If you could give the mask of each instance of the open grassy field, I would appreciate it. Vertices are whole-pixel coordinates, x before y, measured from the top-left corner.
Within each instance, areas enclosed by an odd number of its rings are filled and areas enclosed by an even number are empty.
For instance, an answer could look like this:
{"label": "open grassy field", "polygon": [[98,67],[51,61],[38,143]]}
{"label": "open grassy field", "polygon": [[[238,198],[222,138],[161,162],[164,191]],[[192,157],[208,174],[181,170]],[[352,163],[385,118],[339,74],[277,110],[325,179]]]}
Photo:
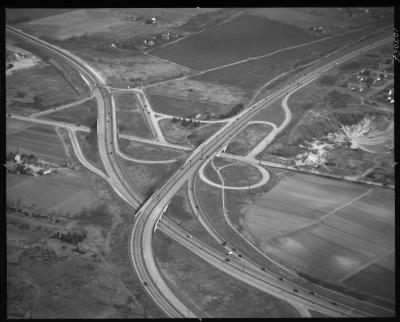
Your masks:
{"label": "open grassy field", "polygon": [[36,125],[35,124],[28,122],[10,118],[7,118],[6,121],[6,131],[7,135],[10,135],[24,130],[32,127]]}
{"label": "open grassy field", "polygon": [[63,122],[82,125],[90,127],[96,122],[97,118],[97,106],[94,98],[87,101],[60,111],[53,112],[39,117],[41,118],[53,120]]}
{"label": "open grassy field", "polygon": [[226,153],[231,153],[237,155],[246,155],[272,130],[272,126],[268,124],[250,124],[245,127],[228,145],[226,149]]}
{"label": "open grassy field", "polygon": [[155,257],[167,284],[173,290],[180,290],[176,293],[183,303],[184,303],[199,316],[213,318],[233,318],[246,317],[250,318],[263,317],[299,317],[298,312],[289,304],[272,296],[247,285],[220,271],[203,260],[198,257],[193,253],[163,234],[156,232],[154,241]]}
{"label": "open grassy field", "polygon": [[6,144],[7,150],[15,151],[18,147],[21,153],[33,154],[48,161],[60,164],[65,162],[67,158],[65,151],[59,138],[53,127],[42,125],[36,125],[17,132],[7,134],[6,139]]}
{"label": "open grassy field", "polygon": [[175,80],[152,86],[147,88],[147,92],[151,94],[158,94],[173,97],[207,103],[207,102],[221,104],[233,105],[241,103],[246,94],[243,90],[234,86],[225,85],[216,83],[200,82],[186,77],[185,79]]}
{"label": "open grassy field", "polygon": [[174,96],[155,94],[150,93],[147,96],[152,107],[155,112],[182,117],[188,117],[200,114],[204,115],[210,113],[221,114],[226,113],[231,110],[233,106],[228,104],[222,104],[213,102],[196,100],[194,99],[185,99]]}
{"label": "open grassy field", "polygon": [[166,140],[171,142],[185,145],[189,145],[186,139],[186,135],[190,133],[190,131],[194,128],[191,126],[183,126],[178,122],[174,123],[171,119],[163,119],[158,122],[161,129]]}
{"label": "open grassy field", "polygon": [[230,186],[244,186],[254,184],[261,181],[262,177],[261,173],[254,167],[248,165],[244,163],[235,163],[237,164],[227,166],[220,170],[220,174],[222,175],[225,185]]}
{"label": "open grassy field", "polygon": [[22,203],[37,209],[43,208],[50,212],[53,211],[60,215],[65,215],[67,212],[73,214],[97,201],[96,195],[91,190],[90,184],[86,182],[85,178],[81,178],[68,168],[51,175],[38,177],[7,174],[7,199],[14,201],[20,199]]}
{"label": "open grassy field", "polygon": [[116,96],[115,100],[117,119],[119,132],[125,134],[129,134],[138,136],[146,138],[153,138],[153,134],[146,118],[137,100],[136,94],[132,93],[120,93]]}
{"label": "open grassy field", "polygon": [[30,69],[19,70],[6,77],[6,112],[24,115],[29,115],[71,101],[78,96],[74,90],[58,71],[52,66],[47,65],[42,67],[37,66]]}
{"label": "open grassy field", "polygon": [[[197,70],[202,70],[217,66],[226,64],[253,56],[257,56],[269,53],[280,49],[307,42],[317,39],[317,38],[299,28],[285,24],[254,16],[242,15],[226,23],[202,32],[170,45],[155,49],[152,54],[162,58],[174,61]],[[276,31],[279,31],[279,36],[277,37]],[[208,48],[213,48],[212,52]]]}
{"label": "open grassy field", "polygon": [[223,124],[225,123],[217,123],[213,124],[210,124],[206,126],[196,129],[190,133],[187,137],[188,141],[194,145],[197,146],[201,144],[203,142],[209,137],[216,132],[225,125]]}
{"label": "open grassy field", "polygon": [[[129,233],[130,225],[125,224],[133,212],[113,191],[110,186],[85,169],[77,170],[66,169],[55,174],[37,179],[23,177],[7,180],[7,184],[14,184],[14,193],[18,185],[25,185],[20,203],[11,207],[7,201],[7,313],[9,318],[159,318],[164,316],[146,295],[140,283],[132,273],[125,246]],[[56,232],[84,237],[78,243],[67,239],[59,239],[54,236]],[[36,196],[37,207],[49,207],[42,209],[31,209],[29,201]],[[71,213],[64,213],[61,208],[67,208]],[[64,195],[64,200],[60,200],[60,195]]]}
{"label": "open grassy field", "polygon": [[186,154],[184,151],[170,148],[132,141],[124,139],[119,139],[119,146],[122,152],[129,156],[131,156],[140,160],[160,160],[181,159],[185,158]]}
{"label": "open grassy field", "polygon": [[166,219],[167,226],[171,220],[172,221],[181,227],[193,236],[212,247],[222,252],[226,251],[224,247],[213,238],[208,233],[202,226],[196,217],[197,216],[193,211],[188,198],[187,183],[185,183],[171,200],[169,205],[162,218]]}
{"label": "open grassy field", "polygon": [[179,160],[178,162],[165,164],[156,164],[150,165],[144,164],[140,164],[122,159],[120,157],[120,163],[129,177],[131,181],[139,190],[144,196],[149,196],[171,176],[181,165],[183,161]]}
{"label": "open grassy field", "polygon": [[252,120],[263,121],[267,121],[273,123],[278,127],[281,123],[282,124],[285,118],[285,114],[282,107],[282,100],[278,100],[277,102],[273,103],[258,113],[256,115],[254,119]]}
{"label": "open grassy field", "polygon": [[85,158],[93,165],[98,169],[104,173],[106,173],[103,165],[101,159],[98,148],[97,137],[95,141],[90,135],[90,133],[81,131],[76,131],[75,134],[79,143],[82,152]]}

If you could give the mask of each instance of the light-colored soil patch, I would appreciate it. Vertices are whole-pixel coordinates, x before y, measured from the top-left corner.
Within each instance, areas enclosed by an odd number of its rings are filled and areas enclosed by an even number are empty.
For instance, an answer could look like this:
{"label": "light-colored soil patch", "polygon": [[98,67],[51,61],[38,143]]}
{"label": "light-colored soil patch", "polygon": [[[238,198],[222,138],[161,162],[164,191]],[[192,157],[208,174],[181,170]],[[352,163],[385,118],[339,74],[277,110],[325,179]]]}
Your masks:
{"label": "light-colored soil patch", "polygon": [[196,100],[206,102],[212,102],[222,104],[229,104],[234,105],[242,102],[243,99],[246,94],[243,90],[234,86],[224,85],[208,82],[202,82],[189,79],[185,79],[183,80],[171,81],[155,86],[149,87],[148,92],[155,94],[161,94],[191,100]]}

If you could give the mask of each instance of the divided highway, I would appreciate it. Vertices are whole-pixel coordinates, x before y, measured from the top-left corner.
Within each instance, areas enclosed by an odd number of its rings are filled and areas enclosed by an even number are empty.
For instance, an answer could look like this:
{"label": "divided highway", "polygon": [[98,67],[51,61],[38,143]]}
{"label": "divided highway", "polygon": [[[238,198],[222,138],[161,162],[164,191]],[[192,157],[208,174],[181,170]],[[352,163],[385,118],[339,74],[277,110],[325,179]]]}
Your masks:
{"label": "divided highway", "polygon": [[[167,286],[159,272],[153,256],[152,239],[155,228],[164,207],[180,188],[184,182],[197,172],[200,167],[217,153],[261,110],[291,92],[314,81],[323,73],[333,68],[338,64],[354,57],[364,51],[368,51],[393,39],[389,37],[333,61],[300,78],[295,82],[286,86],[280,90],[254,104],[229,121],[225,126],[196,148],[181,168],[161,187],[147,200],[136,214],[129,241],[130,258],[137,274],[145,289],[167,316],[172,317],[196,317]],[[116,192],[136,209],[141,203],[144,198],[130,181],[125,179],[127,175],[120,166],[114,145],[117,141],[115,109],[111,100],[110,92],[101,76],[78,57],[68,52],[9,26],[7,26],[7,31],[43,47],[65,60],[80,72],[87,76],[93,89],[93,94],[98,106],[98,118],[97,123],[98,145],[100,156],[110,183]],[[365,316],[364,312],[352,311],[342,305],[338,307],[326,300],[316,300],[311,296],[294,297],[290,294],[290,300],[297,304],[312,308],[321,312],[330,312],[329,314],[335,316],[352,316],[356,314],[360,316]],[[277,289],[289,299],[287,287],[278,281],[272,283],[275,289],[269,291],[277,293]],[[250,282],[251,278],[247,275],[239,279],[246,279]],[[217,257],[210,261],[221,260]],[[180,241],[186,246],[187,242]]]}

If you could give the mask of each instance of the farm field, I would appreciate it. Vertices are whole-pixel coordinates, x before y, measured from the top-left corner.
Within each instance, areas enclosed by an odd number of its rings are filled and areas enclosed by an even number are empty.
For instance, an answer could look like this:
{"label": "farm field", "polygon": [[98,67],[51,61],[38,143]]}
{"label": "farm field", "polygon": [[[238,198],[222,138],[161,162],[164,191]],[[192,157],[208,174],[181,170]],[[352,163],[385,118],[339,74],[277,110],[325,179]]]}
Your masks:
{"label": "farm field", "polygon": [[12,74],[6,76],[6,112],[13,113],[21,115],[28,115],[42,111],[74,100],[79,94],[74,90],[57,70],[52,66],[48,65],[43,67],[34,67],[30,69],[20,70],[16,71]]}
{"label": "farm field", "polygon": [[227,166],[220,170],[220,174],[222,175],[224,181],[224,185],[231,186],[242,186],[251,185],[261,181],[262,177],[260,171],[256,168],[248,165],[244,163],[235,163],[235,164]]}
{"label": "farm field", "polygon": [[119,93],[115,98],[116,112],[118,125],[118,129],[120,133],[133,135],[145,138],[153,138],[153,134],[149,124],[137,100],[136,94],[132,93]]}
{"label": "farm field", "polygon": [[56,173],[46,176],[37,177],[16,175],[12,174],[7,174],[7,199],[14,202],[20,199],[21,203],[37,209],[44,209],[49,212],[54,212],[61,216],[65,216],[67,212],[72,215],[87,207],[91,206],[97,199],[95,194],[92,190],[90,184],[85,179],[78,176],[72,171],[68,169],[62,169]]}
{"label": "farm field", "polygon": [[182,159],[187,155],[184,151],[171,148],[168,148],[149,144],[127,140],[128,139],[120,139],[119,144],[120,150],[127,155],[140,160],[161,160]]}
{"label": "farm field", "polygon": [[39,117],[40,118],[48,119],[62,122],[71,123],[75,125],[78,124],[90,127],[96,122],[97,118],[97,108],[95,99],[94,98],[87,101],[60,111],[53,112]]}
{"label": "farm field", "polygon": [[[376,31],[376,28],[370,27],[360,31],[355,31],[346,35],[342,35],[316,43],[280,52],[267,57],[258,59],[253,61],[244,62],[233,66],[225,67],[190,78],[199,81],[216,82],[224,84],[234,85],[250,93],[254,92],[267,82],[285,71],[290,71],[299,66],[316,60],[323,55],[345,46],[349,46],[354,45],[355,41],[368,34]],[[374,37],[364,41],[362,43],[370,43]]]}
{"label": "farm field", "polygon": [[75,9],[49,8],[45,9],[41,8],[6,8],[6,18],[7,24],[14,24],[23,22],[30,21],[50,16],[56,15],[74,10]]}
{"label": "farm field", "polygon": [[6,121],[6,131],[7,135],[9,135],[22,131],[31,127],[35,126],[35,124],[28,122],[20,120],[9,118],[7,118]]}
{"label": "farm field", "polygon": [[179,289],[176,293],[179,298],[196,314],[203,317],[222,318],[237,317],[250,317],[254,318],[259,317],[298,317],[299,315],[295,308],[287,303],[270,295],[260,291],[220,271],[187,249],[163,234],[157,231],[155,235],[154,245],[156,262],[159,266],[167,284],[172,290]]}
{"label": "farm field", "polygon": [[[393,191],[380,188],[372,188],[362,185],[352,184],[331,179],[301,174],[294,174],[283,177],[279,183],[268,192],[255,197],[254,203],[243,203],[240,211],[243,216],[243,220],[239,220],[239,226],[255,239],[260,249],[291,268],[323,281],[338,283],[344,278],[357,273],[359,268],[394,248],[394,195]],[[240,196],[235,192],[230,190],[229,195],[234,199]],[[227,208],[232,210],[232,205],[227,201]],[[365,291],[368,287],[361,288],[356,291]],[[319,219],[327,214],[331,214],[320,220]],[[371,275],[371,281],[375,278]],[[354,287],[355,283],[350,286]]]}
{"label": "farm field", "polygon": [[216,103],[208,101],[202,101],[191,99],[184,99],[173,96],[154,94],[150,93],[147,96],[152,107],[155,112],[182,117],[189,117],[200,114],[203,115],[210,113],[221,114],[227,113],[233,106],[228,104],[224,104]]}
{"label": "farm field", "polygon": [[353,17],[344,13],[345,10],[351,11],[352,8],[275,8],[259,8],[255,9],[249,9],[247,13],[268,18],[269,19],[297,26],[303,29],[307,30],[311,27],[322,26],[326,30],[335,32],[357,27],[370,23],[375,23],[378,19],[372,17],[365,13],[356,17]]}
{"label": "farm field", "polygon": [[[254,16],[242,15],[226,23],[202,32],[170,45],[155,49],[151,53],[156,56],[173,61],[197,70],[202,70],[226,64],[253,56],[257,56],[269,53],[280,49],[307,42],[317,39],[318,38],[296,27],[262,18]],[[279,38],[276,34],[276,30],[280,31]],[[212,52],[208,48],[213,48]]]}
{"label": "farm field", "polygon": [[31,153],[44,159],[44,160],[60,164],[66,161],[67,157],[61,141],[53,127],[42,125],[36,125],[14,133],[6,134],[6,149],[15,151],[18,147],[21,153],[31,154]]}
{"label": "farm field", "polygon": [[272,126],[268,124],[249,124],[236,136],[234,138],[228,145],[225,152],[237,155],[247,155],[263,138],[267,136],[270,131],[272,130]]}

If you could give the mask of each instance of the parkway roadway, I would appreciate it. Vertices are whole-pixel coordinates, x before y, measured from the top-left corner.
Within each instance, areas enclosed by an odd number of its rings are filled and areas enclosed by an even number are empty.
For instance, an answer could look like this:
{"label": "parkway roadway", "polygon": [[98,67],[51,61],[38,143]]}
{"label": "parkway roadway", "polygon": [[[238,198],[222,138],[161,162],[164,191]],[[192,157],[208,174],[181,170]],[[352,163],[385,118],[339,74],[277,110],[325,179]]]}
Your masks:
{"label": "parkway roadway", "polygon": [[[393,39],[387,38],[339,58],[301,77],[294,82],[254,104],[239,114],[236,119],[230,121],[225,126],[196,148],[180,169],[142,205],[137,213],[129,240],[130,257],[139,279],[144,283],[147,292],[168,317],[197,317],[171,291],[162,279],[155,262],[152,249],[152,237],[161,214],[165,206],[186,180],[196,173],[200,166],[215,154],[237,133],[262,109],[281,98],[286,94],[317,79],[321,74],[333,68],[338,64],[354,57],[363,52],[377,47]],[[116,139],[116,131],[115,108],[110,97],[110,93],[100,75],[79,58],[66,51],[37,38],[7,26],[7,31],[43,47],[65,60],[80,71],[87,75],[93,88],[93,94],[98,106],[98,112],[97,129],[99,153],[110,183],[114,189],[121,197],[136,209],[144,199],[130,181],[125,179],[126,175],[119,165],[113,144]],[[304,295],[301,299],[293,300],[296,304],[311,307],[318,311],[327,313],[334,316],[370,316],[354,308],[353,313],[349,313],[349,308],[344,306],[337,306],[328,301],[318,300],[311,296]],[[292,294],[293,289],[277,282],[280,289],[287,294]]]}

